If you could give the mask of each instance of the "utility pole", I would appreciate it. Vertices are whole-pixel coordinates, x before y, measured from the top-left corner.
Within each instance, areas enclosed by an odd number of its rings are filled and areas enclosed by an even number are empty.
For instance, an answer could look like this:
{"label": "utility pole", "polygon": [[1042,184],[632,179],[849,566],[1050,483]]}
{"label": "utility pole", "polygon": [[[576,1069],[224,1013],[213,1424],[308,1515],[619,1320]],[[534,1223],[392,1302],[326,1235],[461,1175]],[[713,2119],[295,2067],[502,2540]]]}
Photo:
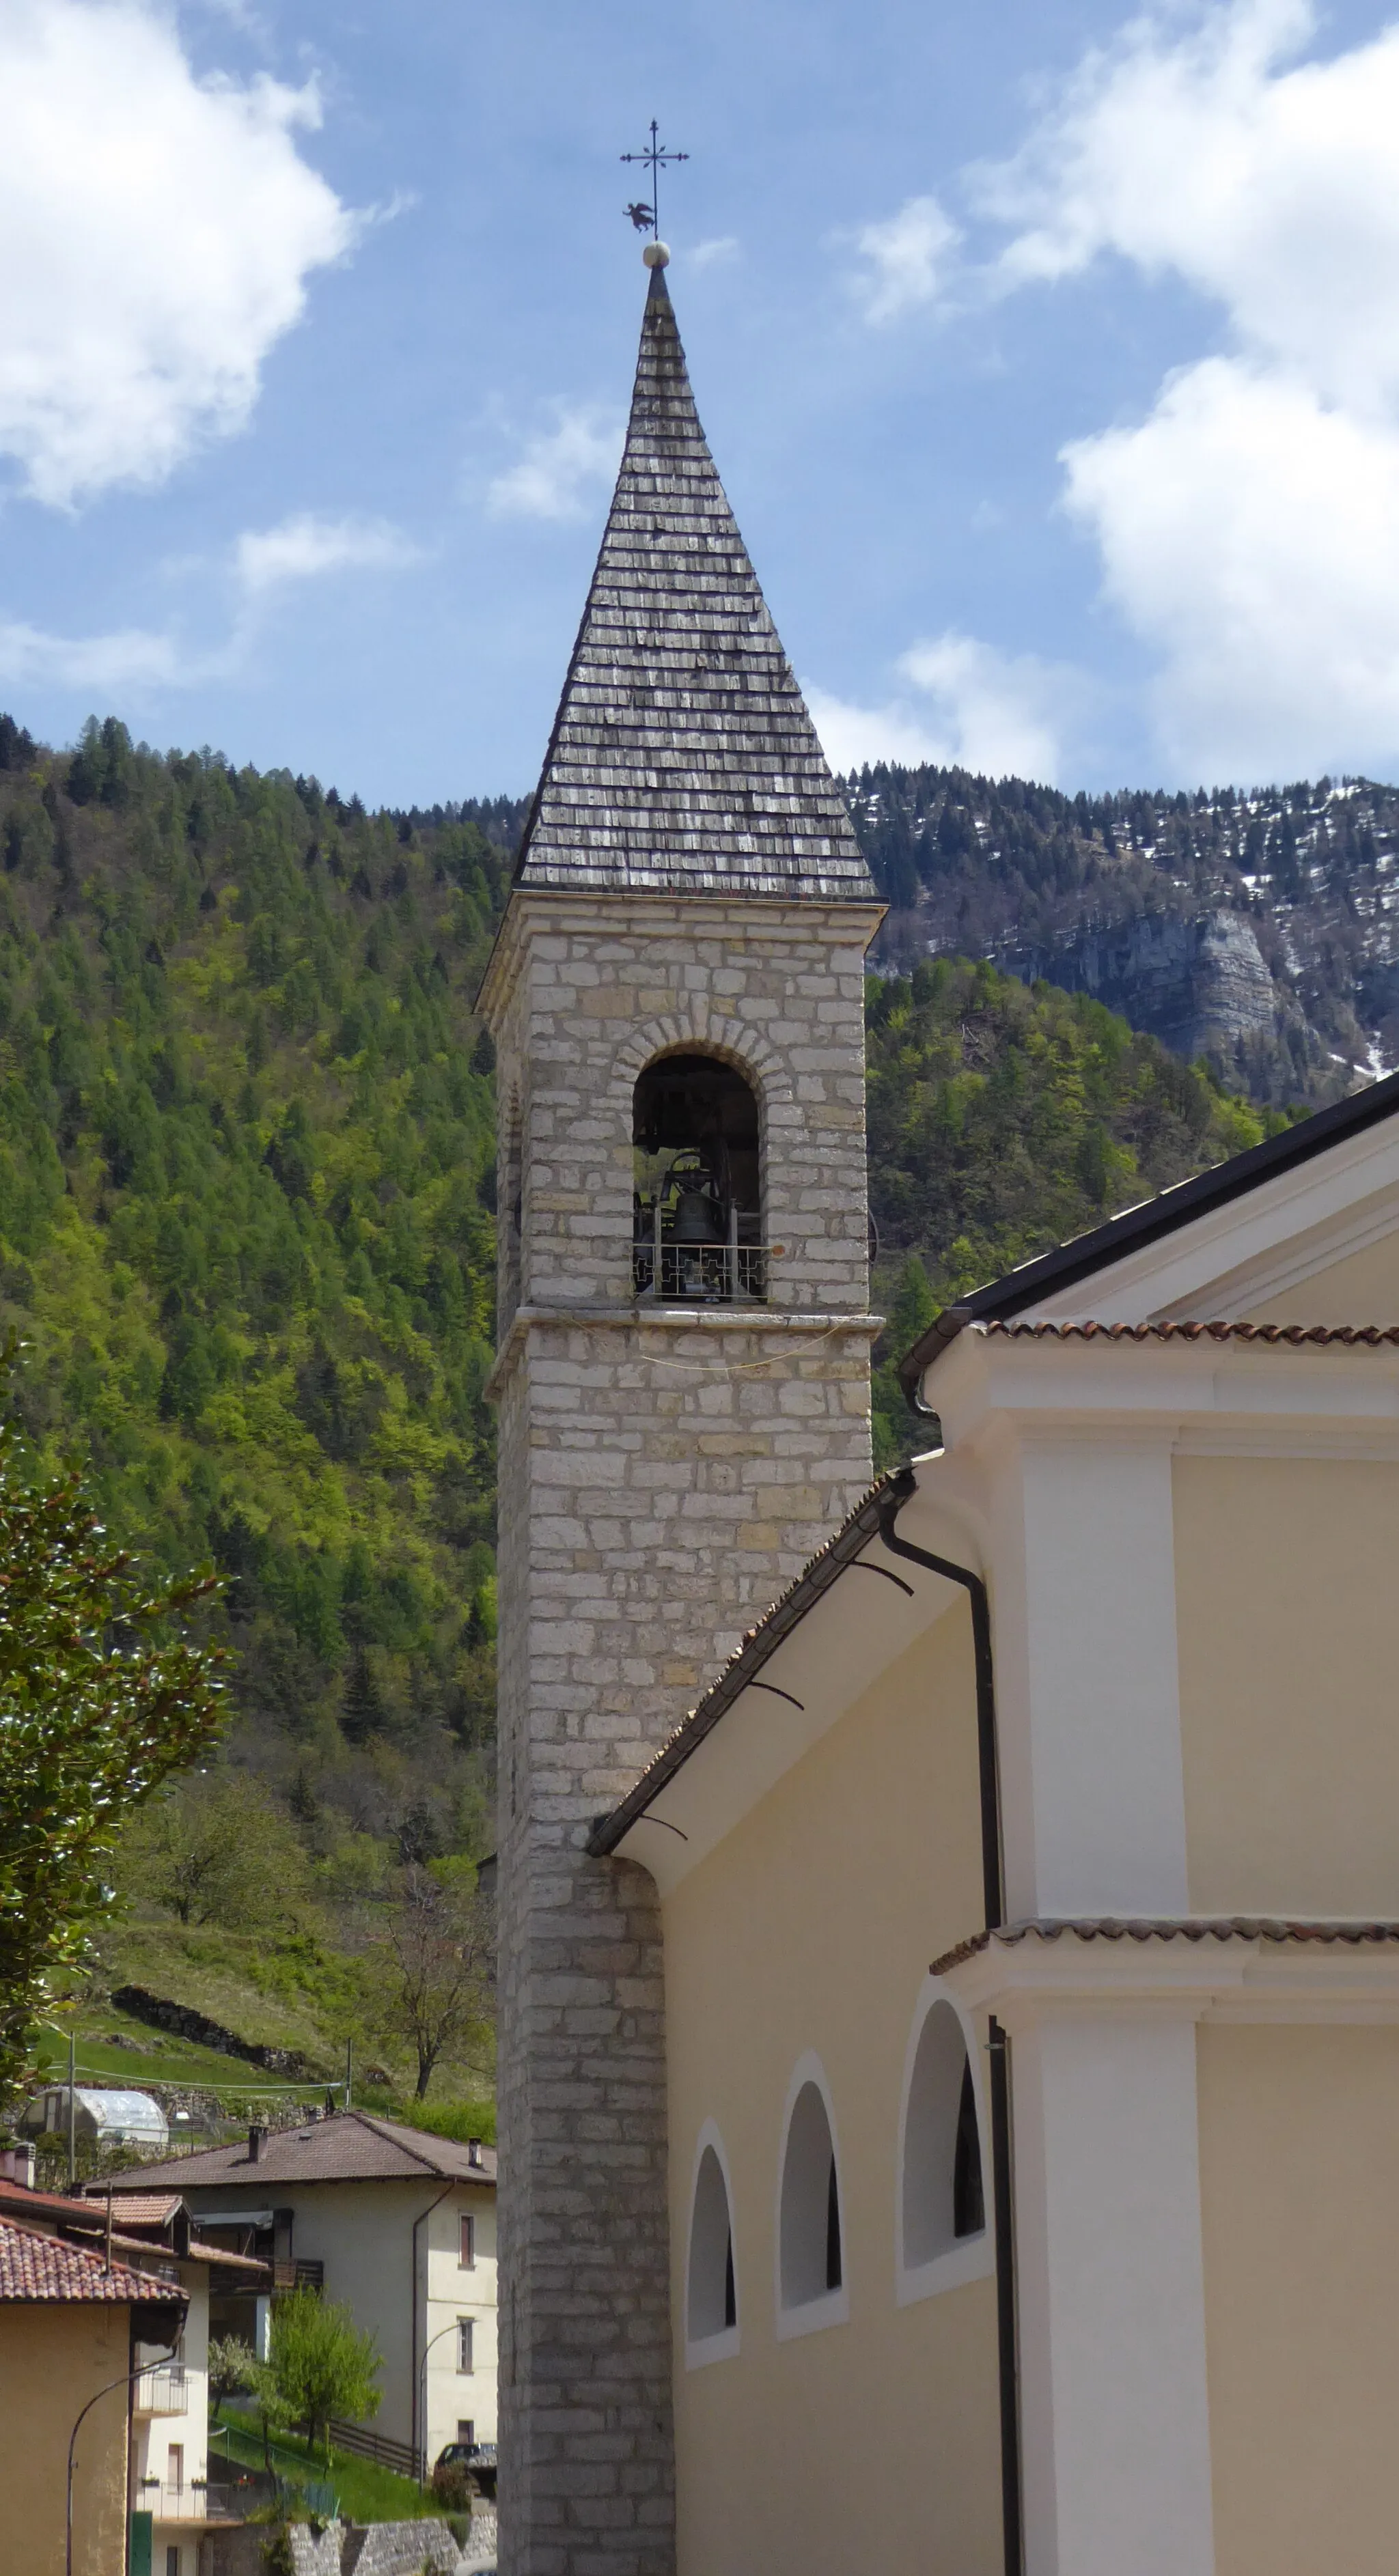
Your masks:
{"label": "utility pole", "polygon": [[346,2059],[344,2083],[344,2110],[349,2111],[352,2105],[353,2044],[351,2039],[347,2038],[346,2045]]}
{"label": "utility pole", "polygon": [[69,2193],[74,2192],[76,2177],[76,2033],[70,2026],[69,2058],[67,2140],[67,2176]]}

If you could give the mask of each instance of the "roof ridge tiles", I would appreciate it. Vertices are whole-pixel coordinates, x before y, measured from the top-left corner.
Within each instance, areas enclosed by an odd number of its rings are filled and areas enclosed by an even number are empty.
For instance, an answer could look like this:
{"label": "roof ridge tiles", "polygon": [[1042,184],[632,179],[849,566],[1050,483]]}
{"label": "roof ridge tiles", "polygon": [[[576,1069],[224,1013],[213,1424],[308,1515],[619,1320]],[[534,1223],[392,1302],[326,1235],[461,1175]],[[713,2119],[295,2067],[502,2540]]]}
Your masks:
{"label": "roof ridge tiles", "polygon": [[872,901],[875,892],[847,810],[774,625],[700,425],[663,269],[654,266],[646,302],[629,427],[614,495],[516,870],[519,887],[544,890],[651,889]]}
{"label": "roof ridge tiles", "polygon": [[1236,1341],[1291,1348],[1326,1346],[1374,1348],[1399,1346],[1399,1325],[1357,1324],[1329,1325],[1221,1319],[1160,1318],[1141,1321],[1013,1317],[972,1320],[970,1329],[976,1338],[1070,1341],[1149,1342]]}

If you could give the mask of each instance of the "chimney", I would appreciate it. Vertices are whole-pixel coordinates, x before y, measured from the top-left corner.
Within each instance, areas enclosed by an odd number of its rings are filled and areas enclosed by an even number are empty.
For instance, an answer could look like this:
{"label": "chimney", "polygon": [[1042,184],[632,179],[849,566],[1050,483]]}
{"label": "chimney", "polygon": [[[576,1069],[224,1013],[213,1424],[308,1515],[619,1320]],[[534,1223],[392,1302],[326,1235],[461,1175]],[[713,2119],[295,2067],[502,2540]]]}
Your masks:
{"label": "chimney", "polygon": [[467,2158],[469,2167],[480,2168],[482,2164],[481,2144],[478,2140],[472,2139],[467,2142]]}
{"label": "chimney", "polygon": [[35,2178],[35,2150],[32,2143],[19,2143],[0,2150],[0,2176],[26,2188],[33,2189]]}
{"label": "chimney", "polygon": [[251,2124],[248,2130],[248,2162],[258,2164],[267,2134],[266,2126],[259,2124]]}

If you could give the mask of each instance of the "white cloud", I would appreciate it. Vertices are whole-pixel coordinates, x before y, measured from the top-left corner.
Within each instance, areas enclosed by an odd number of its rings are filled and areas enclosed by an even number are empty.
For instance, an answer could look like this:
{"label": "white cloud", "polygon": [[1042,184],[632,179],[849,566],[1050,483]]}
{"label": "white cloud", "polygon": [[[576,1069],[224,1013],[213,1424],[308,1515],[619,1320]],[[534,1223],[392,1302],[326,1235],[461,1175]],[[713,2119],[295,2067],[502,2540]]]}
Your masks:
{"label": "white cloud", "polygon": [[[224,640],[195,648],[174,628],[126,627],[91,636],[61,636],[20,620],[0,618],[0,684],[46,683],[63,688],[89,689],[105,695],[149,695],[235,675],[244,668],[257,638],[259,608],[279,586],[347,569],[397,569],[421,560],[420,551],[389,523],[361,518],[323,519],[309,513],[291,517],[269,530],[241,534],[226,559],[242,603]],[[208,574],[208,559],[200,557],[165,569]]]}
{"label": "white cloud", "polygon": [[704,240],[683,255],[687,265],[702,270],[711,266],[727,263],[738,255],[740,244],[736,236],[723,236]]}
{"label": "white cloud", "polygon": [[186,685],[224,667],[222,659],[190,655],[170,634],[130,628],[90,637],[61,637],[22,622],[0,622],[0,678],[9,685],[43,681],[62,687],[89,688],[104,694]]}
{"label": "white cloud", "polygon": [[1102,548],[1106,594],[1164,657],[1155,699],[1163,740],[1190,775],[1254,777],[1389,767],[1399,747],[1399,439],[1389,424],[1327,405],[1300,379],[1218,358],[1184,370],[1168,384],[1146,424],[1080,441],[1065,450],[1069,506]]}
{"label": "white cloud", "polygon": [[590,406],[572,406],[556,403],[554,428],[530,435],[517,462],[490,481],[487,498],[491,516],[518,516],[560,521],[583,516],[590,487],[609,482],[615,474],[622,450],[624,430],[615,418]]}
{"label": "white cloud", "polygon": [[1070,277],[1107,252],[1151,276],[1175,274],[1221,310],[1230,342],[1167,378],[1147,419],[1077,440],[1063,452],[1068,507],[1101,548],[1107,596],[1162,659],[1155,702],[1164,746],[1183,771],[1242,774],[1388,765],[1399,748],[1399,189],[1399,27],[1323,62],[1296,59],[1317,23],[1308,0],[1233,0],[1231,5],[1137,18],[1114,47],[1090,53],[1063,97],[1012,162],[974,175],[981,207],[1019,227],[993,272],[1002,290]]}
{"label": "white cloud", "polygon": [[943,291],[951,255],[961,237],[934,196],[926,195],[909,199],[892,218],[864,226],[855,237],[855,249],[867,265],[853,283],[867,321],[877,324],[894,320],[910,310],[930,303]]}
{"label": "white cloud", "polygon": [[803,693],[829,765],[838,774],[886,763],[911,767],[944,758],[943,747],[932,735],[920,715],[905,702],[888,703],[879,707],[863,707],[803,682]]}
{"label": "white cloud", "polygon": [[347,251],[357,227],[326,182],[299,157],[295,129],[320,122],[314,88],[291,89],[271,80],[196,79],[170,18],[139,0],[5,0],[0,13],[0,93],[6,104],[0,178],[0,451],[18,462],[29,494],[50,505],[70,506],[114,484],[157,484],[205,437],[234,432],[248,420],[267,353],[304,311],[307,273]]}
{"label": "white cloud", "polygon": [[1081,270],[1102,252],[1116,252],[1149,274],[1173,271],[1224,308],[1242,345],[1282,366],[1299,367],[1328,398],[1373,403],[1399,385],[1399,161],[1393,139],[1399,110],[1399,27],[1326,63],[1287,63],[1314,28],[1311,0],[1234,0],[1209,9],[1196,27],[1171,35],[1179,15],[1134,20],[1114,50],[1090,53],[1064,99],[1013,162],[973,175],[983,206],[1022,227],[998,264],[1004,284],[1055,279]]}
{"label": "white cloud", "polygon": [[1076,672],[1029,655],[1010,656],[974,638],[950,631],[915,645],[898,661],[898,672],[927,703],[919,707],[903,697],[878,708],[861,708],[818,689],[806,690],[808,705],[829,761],[840,772],[883,761],[906,765],[934,762],[996,777],[1015,775],[1050,784],[1062,774],[1064,737],[1086,703],[1087,686]]}
{"label": "white cloud", "polygon": [[349,516],[334,520],[303,512],[289,517],[268,530],[243,532],[233,548],[234,574],[246,595],[257,597],[281,584],[315,578],[348,569],[392,570],[405,568],[421,560],[421,551],[398,529],[386,521]]}

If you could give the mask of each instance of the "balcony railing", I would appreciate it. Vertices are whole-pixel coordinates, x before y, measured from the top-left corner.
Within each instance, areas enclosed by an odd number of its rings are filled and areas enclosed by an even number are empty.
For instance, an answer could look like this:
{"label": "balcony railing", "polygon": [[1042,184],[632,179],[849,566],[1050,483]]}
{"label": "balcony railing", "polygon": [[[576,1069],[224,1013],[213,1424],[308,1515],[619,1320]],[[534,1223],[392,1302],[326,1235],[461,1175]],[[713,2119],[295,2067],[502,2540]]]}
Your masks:
{"label": "balcony railing", "polygon": [[136,2483],[135,2500],[138,2509],[150,2513],[157,2522],[186,2522],[207,2520],[209,2512],[209,2498],[207,2486],[203,2482],[174,2484],[154,2478],[143,2478]]}
{"label": "balcony railing", "polygon": [[139,2415],[184,2415],[188,2404],[188,2377],[185,2369],[178,2365],[162,2365],[143,2371],[135,2384],[133,2411]]}
{"label": "balcony railing", "polygon": [[633,1237],[633,1279],[636,1298],[683,1305],[723,1303],[742,1305],[766,1301],[770,1247],[759,1243],[660,1240],[649,1233]]}

